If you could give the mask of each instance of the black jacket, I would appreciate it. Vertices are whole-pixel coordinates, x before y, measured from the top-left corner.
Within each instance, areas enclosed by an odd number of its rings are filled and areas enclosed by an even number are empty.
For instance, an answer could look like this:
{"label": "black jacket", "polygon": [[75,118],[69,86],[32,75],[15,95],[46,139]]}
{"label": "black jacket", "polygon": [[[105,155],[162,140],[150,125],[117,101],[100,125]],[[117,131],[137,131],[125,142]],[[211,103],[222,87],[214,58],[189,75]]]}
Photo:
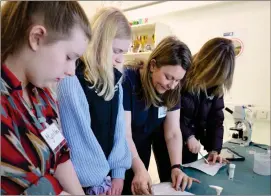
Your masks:
{"label": "black jacket", "polygon": [[[220,152],[222,147],[223,141],[223,136],[224,130],[223,126],[224,116],[223,110],[224,106],[224,100],[222,96],[221,98],[214,96],[206,96],[203,92],[198,96],[192,94],[188,92],[182,92],[181,97],[181,103],[180,124],[184,142],[186,142],[191,135],[195,135],[196,138],[200,140],[201,143],[208,152],[214,150]],[[213,89],[208,89],[208,95],[210,95]]]}

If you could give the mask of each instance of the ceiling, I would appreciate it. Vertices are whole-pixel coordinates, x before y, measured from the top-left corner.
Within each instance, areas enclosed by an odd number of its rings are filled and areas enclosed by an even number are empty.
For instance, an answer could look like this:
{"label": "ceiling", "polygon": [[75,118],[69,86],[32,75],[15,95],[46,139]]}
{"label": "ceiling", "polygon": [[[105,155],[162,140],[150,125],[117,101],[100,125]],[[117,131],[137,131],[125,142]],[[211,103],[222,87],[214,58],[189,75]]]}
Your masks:
{"label": "ceiling", "polygon": [[90,11],[91,10],[95,10],[100,7],[103,6],[111,6],[118,7],[118,8],[123,10],[135,8],[150,4],[150,3],[154,3],[158,1],[79,1],[79,2],[84,8],[85,9]]}
{"label": "ceiling", "polygon": [[100,1],[102,5],[108,6],[107,5],[115,6],[123,10],[129,9],[133,9],[132,8],[146,5],[150,3],[157,2],[155,1]]}
{"label": "ceiling", "polygon": [[113,6],[125,11],[128,9],[136,8],[153,3],[158,2],[156,1],[79,1],[79,2],[82,6],[86,12],[86,15],[87,13],[88,17],[92,17],[94,13],[95,13],[97,9],[103,6]]}

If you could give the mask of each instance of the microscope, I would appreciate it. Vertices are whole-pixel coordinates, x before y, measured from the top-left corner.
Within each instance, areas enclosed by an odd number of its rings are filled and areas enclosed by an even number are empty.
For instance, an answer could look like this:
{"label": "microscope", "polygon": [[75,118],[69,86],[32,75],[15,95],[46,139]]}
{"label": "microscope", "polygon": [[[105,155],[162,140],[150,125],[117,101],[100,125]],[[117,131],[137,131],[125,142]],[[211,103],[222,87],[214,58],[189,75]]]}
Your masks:
{"label": "microscope", "polygon": [[242,106],[235,106],[233,111],[227,107],[226,106],[225,110],[233,115],[235,126],[229,129],[237,133],[233,133],[232,135],[232,139],[229,141],[232,143],[241,144],[239,145],[245,146],[249,146],[251,142],[252,128],[252,124],[247,118],[246,120],[246,116],[245,109],[248,107]]}

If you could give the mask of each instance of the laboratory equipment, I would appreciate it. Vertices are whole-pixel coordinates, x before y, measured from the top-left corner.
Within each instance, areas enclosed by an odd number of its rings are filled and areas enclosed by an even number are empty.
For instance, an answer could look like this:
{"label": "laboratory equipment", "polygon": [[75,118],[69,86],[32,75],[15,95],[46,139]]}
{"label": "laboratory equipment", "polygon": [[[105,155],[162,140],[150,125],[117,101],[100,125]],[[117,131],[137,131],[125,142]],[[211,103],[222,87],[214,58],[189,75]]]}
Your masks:
{"label": "laboratory equipment", "polygon": [[243,146],[249,146],[251,142],[252,128],[252,122],[248,119],[246,117],[245,109],[248,107],[242,106],[235,106],[233,111],[227,107],[224,109],[228,112],[231,113],[234,119],[235,126],[230,128],[230,130],[236,132],[232,134],[232,138],[231,139],[229,142],[242,145]]}

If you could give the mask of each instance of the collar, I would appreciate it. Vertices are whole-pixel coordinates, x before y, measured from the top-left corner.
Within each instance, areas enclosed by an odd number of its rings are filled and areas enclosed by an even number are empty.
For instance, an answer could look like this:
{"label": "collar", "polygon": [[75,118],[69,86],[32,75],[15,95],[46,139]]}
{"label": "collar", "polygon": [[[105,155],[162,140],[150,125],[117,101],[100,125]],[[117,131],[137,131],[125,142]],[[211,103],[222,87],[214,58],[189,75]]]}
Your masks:
{"label": "collar", "polygon": [[115,82],[114,80],[115,84],[115,85],[119,83],[121,78],[122,78],[122,74],[123,75],[118,69],[114,67],[114,74]]}
{"label": "collar", "polygon": [[208,97],[213,96],[214,91],[216,90],[218,86],[213,86],[215,87],[212,87],[208,89],[207,90],[207,95]]}
{"label": "collar", "polygon": [[5,82],[7,86],[11,91],[18,90],[22,90],[21,80],[20,82],[19,80],[8,68],[5,64],[2,64],[1,67],[1,77],[2,81],[1,81],[2,83]]}

